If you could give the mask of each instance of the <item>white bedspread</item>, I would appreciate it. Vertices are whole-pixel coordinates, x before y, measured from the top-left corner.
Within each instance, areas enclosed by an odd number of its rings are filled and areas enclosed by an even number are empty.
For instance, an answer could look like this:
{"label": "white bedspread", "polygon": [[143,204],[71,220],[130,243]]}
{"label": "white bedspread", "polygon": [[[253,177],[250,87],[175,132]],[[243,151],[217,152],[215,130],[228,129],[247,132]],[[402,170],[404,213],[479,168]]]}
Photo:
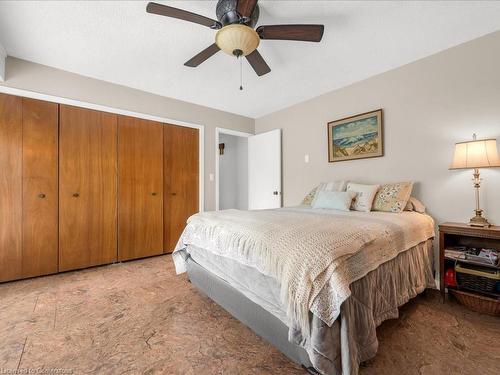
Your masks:
{"label": "white bedspread", "polygon": [[[248,266],[257,268],[261,273],[275,278],[280,284],[282,302],[291,323],[299,327],[306,335],[309,331],[309,310],[330,327],[339,315],[341,305],[350,295],[349,285],[400,253],[434,236],[433,220],[429,216],[412,212],[405,212],[400,214],[376,212],[364,213],[312,209],[308,206],[271,210],[249,211],[231,210],[196,214],[191,217],[180,239],[173,256],[177,272],[185,272],[184,260],[177,252],[189,245],[201,247],[218,255],[228,257]],[[367,245],[375,250],[361,252]]]}

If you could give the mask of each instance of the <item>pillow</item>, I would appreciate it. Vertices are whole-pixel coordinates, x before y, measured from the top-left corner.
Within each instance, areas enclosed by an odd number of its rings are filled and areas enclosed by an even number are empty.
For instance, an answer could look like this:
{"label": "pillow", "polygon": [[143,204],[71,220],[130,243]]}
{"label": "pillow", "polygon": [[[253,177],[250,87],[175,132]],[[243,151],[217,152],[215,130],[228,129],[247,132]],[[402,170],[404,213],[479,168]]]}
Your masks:
{"label": "pillow", "polygon": [[345,191],[347,182],[342,180],[331,182],[325,183],[321,183],[316,187],[310,191],[302,201],[302,205],[312,205],[313,202],[316,195],[318,191]]}
{"label": "pillow", "polygon": [[406,211],[413,211],[421,213],[425,213],[426,209],[425,205],[422,204],[418,199],[414,197],[410,197],[406,205],[405,210]]}
{"label": "pillow", "polygon": [[317,190],[318,187],[316,187],[310,191],[304,198],[302,202],[302,205],[306,205],[311,206],[312,203],[315,197]]}
{"label": "pillow", "polygon": [[398,213],[402,212],[405,208],[411,195],[413,183],[411,182],[402,182],[400,183],[388,184],[381,186],[376,195],[373,204],[373,210],[377,211],[381,211]]}
{"label": "pillow", "polygon": [[349,211],[353,200],[356,195],[356,192],[349,192],[327,191],[319,191],[311,207],[315,209],[319,208],[336,210]]}
{"label": "pillow", "polygon": [[336,191],[338,192],[345,191],[346,187],[346,181],[341,180],[337,181],[324,183],[320,183],[317,188],[316,192],[315,197],[310,205],[314,205],[314,201],[318,195],[319,191]]}
{"label": "pillow", "polygon": [[368,185],[353,183],[349,182],[347,186],[347,192],[351,191],[356,193],[356,196],[353,201],[352,208],[353,210],[367,212],[371,211],[372,204],[375,196],[380,185]]}
{"label": "pillow", "polygon": [[347,181],[341,180],[337,181],[336,181],[324,183],[320,183],[318,186],[318,191],[346,191]]}

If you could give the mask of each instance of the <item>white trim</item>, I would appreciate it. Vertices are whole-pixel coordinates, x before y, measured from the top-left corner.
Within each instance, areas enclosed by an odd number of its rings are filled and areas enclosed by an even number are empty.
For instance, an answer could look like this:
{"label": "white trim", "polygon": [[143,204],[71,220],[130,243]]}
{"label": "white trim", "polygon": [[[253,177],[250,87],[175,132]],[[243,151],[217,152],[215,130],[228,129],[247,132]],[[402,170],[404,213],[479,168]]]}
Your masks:
{"label": "white trim", "polygon": [[[255,135],[253,134],[224,128],[216,127],[215,132],[216,130],[216,135],[217,137],[220,133],[230,135],[242,137],[249,137]],[[218,148],[218,144],[217,142],[217,146]]]}
{"label": "white trim", "polygon": [[180,126],[199,129],[199,212],[204,211],[204,193],[205,189],[204,178],[204,168],[205,162],[204,151],[205,129],[204,125],[175,120],[143,113],[131,111],[77,100],[54,96],[31,91],[4,86],[0,84],[0,93],[24,97],[62,104],[117,114],[128,116]]}
{"label": "white trim", "polygon": [[230,129],[216,127],[215,130],[215,210],[218,211],[219,209],[219,147],[219,134],[224,134],[241,137],[249,137],[254,135],[254,134],[238,131]]}
{"label": "white trim", "polygon": [[203,125],[198,125],[197,129],[199,130],[199,211],[202,212],[204,211],[204,205],[205,197],[204,193],[205,189],[205,183],[204,179],[205,173],[205,158],[204,151],[205,129]]}
{"label": "white trim", "polygon": [[1,82],[5,81],[6,77],[5,69],[6,67],[6,62],[7,54],[5,49],[0,42],[0,82]]}

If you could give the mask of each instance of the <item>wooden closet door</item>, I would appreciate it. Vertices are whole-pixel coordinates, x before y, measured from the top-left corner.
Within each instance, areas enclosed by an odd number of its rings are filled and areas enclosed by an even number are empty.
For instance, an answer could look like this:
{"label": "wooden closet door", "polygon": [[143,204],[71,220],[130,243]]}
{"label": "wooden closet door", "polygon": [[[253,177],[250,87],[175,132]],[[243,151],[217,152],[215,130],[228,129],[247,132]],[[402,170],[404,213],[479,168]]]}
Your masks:
{"label": "wooden closet door", "polygon": [[117,115],[70,106],[60,105],[60,226],[59,249],[59,271],[88,267],[113,262],[117,260]]}
{"label": "wooden closet door", "polygon": [[30,99],[22,98],[23,128],[23,218],[22,277],[29,277],[56,273],[58,269],[58,133],[58,104]]}
{"label": "wooden closet door", "polygon": [[164,206],[165,217],[164,232],[164,251],[169,253],[173,251],[185,226],[187,219],[193,214],[199,211],[199,130],[190,128],[170,125],[166,125],[164,129],[164,169],[165,173],[164,196],[165,203]]}
{"label": "wooden closet door", "polygon": [[15,279],[21,277],[22,269],[22,98],[0,94],[0,282]]}
{"label": "wooden closet door", "polygon": [[119,196],[118,203],[119,210],[118,231],[118,260],[125,260],[139,258],[163,253],[163,125],[155,122],[123,116],[119,116],[118,123]]}

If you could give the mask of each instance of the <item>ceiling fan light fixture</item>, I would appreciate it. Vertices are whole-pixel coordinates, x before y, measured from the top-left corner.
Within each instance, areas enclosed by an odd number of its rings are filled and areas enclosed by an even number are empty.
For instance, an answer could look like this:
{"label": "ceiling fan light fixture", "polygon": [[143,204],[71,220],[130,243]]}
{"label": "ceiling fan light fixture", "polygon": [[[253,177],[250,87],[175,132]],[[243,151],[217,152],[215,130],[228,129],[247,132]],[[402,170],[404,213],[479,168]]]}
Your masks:
{"label": "ceiling fan light fixture", "polygon": [[233,24],[222,27],[217,33],[214,41],[220,49],[232,56],[247,56],[258,48],[260,41],[260,37],[254,29],[242,24]]}
{"label": "ceiling fan light fixture", "polygon": [[258,76],[262,76],[272,71],[257,49],[261,40],[282,40],[312,42],[321,42],[324,31],[324,24],[299,24],[261,25],[255,31],[254,28],[259,18],[259,9],[258,0],[218,0],[216,8],[217,20],[181,9],[153,2],[149,2],[145,10],[149,13],[182,20],[207,27],[218,31],[214,43],[203,50],[187,61],[184,65],[195,68],[210,58],[221,50],[231,56],[236,56],[240,63],[240,74],[242,71],[242,61],[241,57],[245,57],[248,62]]}

